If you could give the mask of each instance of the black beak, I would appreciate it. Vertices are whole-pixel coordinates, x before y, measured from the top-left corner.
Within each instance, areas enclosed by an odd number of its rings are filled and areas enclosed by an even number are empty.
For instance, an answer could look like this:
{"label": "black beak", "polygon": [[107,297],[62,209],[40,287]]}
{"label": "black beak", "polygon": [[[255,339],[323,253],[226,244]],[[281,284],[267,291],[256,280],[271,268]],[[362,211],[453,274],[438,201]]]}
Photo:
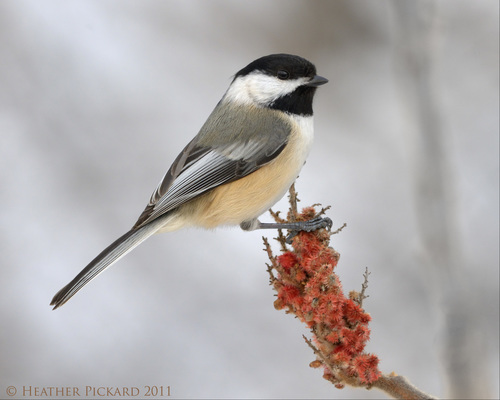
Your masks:
{"label": "black beak", "polygon": [[319,75],[315,75],[309,82],[305,84],[305,86],[316,87],[327,83],[328,81],[329,80]]}

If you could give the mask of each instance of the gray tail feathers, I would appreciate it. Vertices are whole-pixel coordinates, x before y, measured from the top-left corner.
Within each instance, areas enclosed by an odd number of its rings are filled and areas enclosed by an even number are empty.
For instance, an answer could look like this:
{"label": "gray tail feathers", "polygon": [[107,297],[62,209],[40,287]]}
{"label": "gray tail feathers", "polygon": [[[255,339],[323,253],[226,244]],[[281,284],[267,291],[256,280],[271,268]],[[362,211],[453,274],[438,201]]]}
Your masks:
{"label": "gray tail feathers", "polygon": [[50,304],[54,310],[61,306],[65,303],[88,283],[107,268],[116,262],[160,229],[165,223],[165,219],[161,217],[138,229],[133,229],[126,233],[115,241],[105,249],[95,258],[68,284],[59,291],[53,298]]}

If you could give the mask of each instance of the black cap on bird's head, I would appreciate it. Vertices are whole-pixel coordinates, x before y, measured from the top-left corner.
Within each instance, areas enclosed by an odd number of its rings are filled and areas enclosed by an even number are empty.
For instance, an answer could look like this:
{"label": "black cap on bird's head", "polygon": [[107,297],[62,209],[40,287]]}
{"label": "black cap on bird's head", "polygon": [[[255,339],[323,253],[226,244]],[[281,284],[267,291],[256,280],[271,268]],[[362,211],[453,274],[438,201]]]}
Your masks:
{"label": "black cap on bird's head", "polygon": [[288,79],[295,79],[301,77],[314,77],[316,74],[316,68],[312,63],[302,57],[286,54],[271,54],[273,55],[264,56],[252,62],[238,72],[235,77],[246,75],[255,71],[260,71],[277,77],[281,79],[285,78],[285,76],[278,76],[278,71],[284,71],[289,74]]}

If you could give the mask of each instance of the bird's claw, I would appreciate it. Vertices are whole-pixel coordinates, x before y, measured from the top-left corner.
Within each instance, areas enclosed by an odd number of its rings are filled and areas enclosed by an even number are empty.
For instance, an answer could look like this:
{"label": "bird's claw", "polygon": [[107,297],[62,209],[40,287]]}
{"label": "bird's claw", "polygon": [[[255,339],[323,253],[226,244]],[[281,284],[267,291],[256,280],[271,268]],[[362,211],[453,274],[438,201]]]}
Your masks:
{"label": "bird's claw", "polygon": [[311,232],[320,229],[324,228],[331,229],[333,223],[331,219],[327,217],[317,217],[307,221],[302,221],[300,230],[292,230],[289,234],[286,239],[286,244],[291,244],[294,238],[300,231]]}

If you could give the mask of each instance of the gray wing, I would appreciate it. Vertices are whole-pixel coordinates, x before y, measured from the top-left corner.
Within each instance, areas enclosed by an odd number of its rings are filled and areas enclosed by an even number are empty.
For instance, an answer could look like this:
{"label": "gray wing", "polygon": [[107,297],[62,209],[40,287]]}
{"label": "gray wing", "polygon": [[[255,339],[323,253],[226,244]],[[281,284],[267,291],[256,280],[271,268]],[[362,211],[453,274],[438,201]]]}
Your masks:
{"label": "gray wing", "polygon": [[[185,148],[176,159],[152,195],[149,203],[132,229],[139,228],[198,196],[221,185],[241,178],[250,174],[271,161],[280,154],[288,142],[291,126],[276,113],[262,110],[254,110],[249,114],[247,109],[241,107],[228,110],[219,104],[199,133]],[[236,120],[240,128],[236,129]]]}

